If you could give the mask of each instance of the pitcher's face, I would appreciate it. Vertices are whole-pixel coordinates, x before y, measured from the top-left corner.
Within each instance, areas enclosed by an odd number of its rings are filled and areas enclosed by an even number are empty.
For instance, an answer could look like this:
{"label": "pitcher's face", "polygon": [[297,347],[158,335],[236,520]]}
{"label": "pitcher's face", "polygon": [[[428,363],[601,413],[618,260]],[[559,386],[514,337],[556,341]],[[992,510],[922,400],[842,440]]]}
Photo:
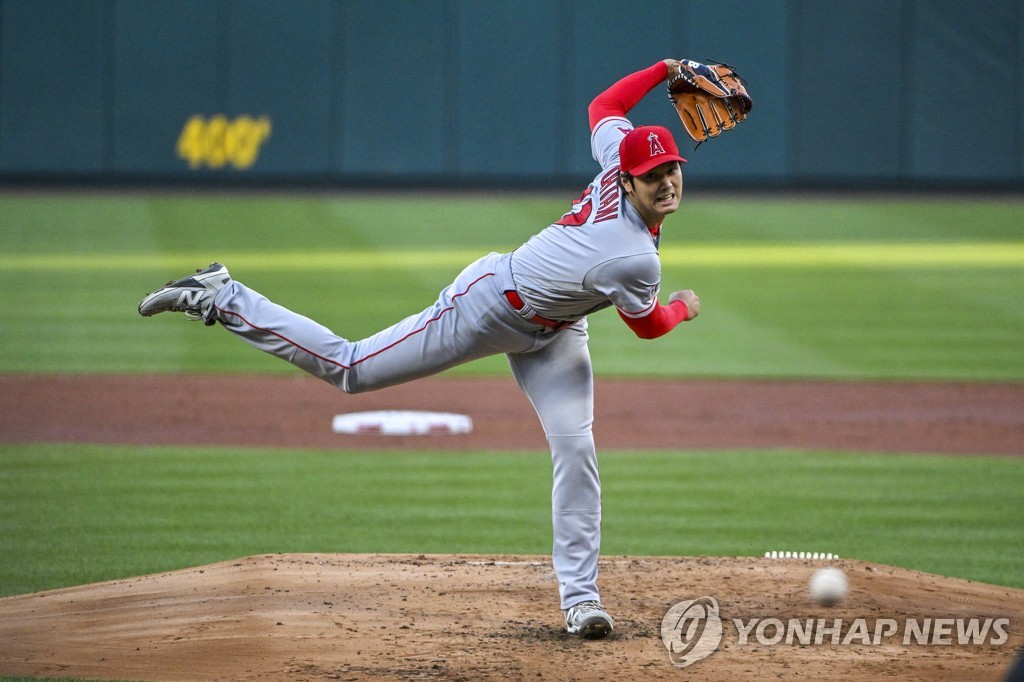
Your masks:
{"label": "pitcher's face", "polygon": [[630,176],[623,184],[629,200],[637,209],[650,228],[660,224],[666,216],[678,210],[680,203],[683,183],[680,163],[673,161],[658,166],[638,176]]}

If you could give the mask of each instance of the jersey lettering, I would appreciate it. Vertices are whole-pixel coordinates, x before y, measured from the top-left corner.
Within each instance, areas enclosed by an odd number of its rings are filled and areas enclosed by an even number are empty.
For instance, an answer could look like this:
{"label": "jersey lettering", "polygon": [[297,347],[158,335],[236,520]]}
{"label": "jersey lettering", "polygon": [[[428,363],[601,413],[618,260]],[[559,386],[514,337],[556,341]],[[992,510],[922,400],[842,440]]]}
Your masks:
{"label": "jersey lettering", "polygon": [[620,201],[620,186],[618,178],[619,172],[617,168],[611,168],[601,177],[600,184],[600,190],[598,211],[596,216],[594,222],[598,223],[618,217]]}
{"label": "jersey lettering", "polygon": [[577,227],[586,223],[593,211],[593,202],[592,198],[593,186],[588,186],[579,199],[573,202],[573,206],[570,212],[563,215],[555,224],[564,226]]}

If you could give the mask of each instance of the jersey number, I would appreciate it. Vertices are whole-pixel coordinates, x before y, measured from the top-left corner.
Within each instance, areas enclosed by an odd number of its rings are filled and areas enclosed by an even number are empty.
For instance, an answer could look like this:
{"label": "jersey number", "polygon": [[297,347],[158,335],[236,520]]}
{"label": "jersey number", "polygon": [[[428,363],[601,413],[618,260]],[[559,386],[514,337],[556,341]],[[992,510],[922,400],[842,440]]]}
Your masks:
{"label": "jersey number", "polygon": [[577,227],[582,225],[587,222],[594,208],[593,204],[592,195],[594,187],[590,185],[577,200],[573,202],[572,210],[564,215],[555,224],[566,226]]}

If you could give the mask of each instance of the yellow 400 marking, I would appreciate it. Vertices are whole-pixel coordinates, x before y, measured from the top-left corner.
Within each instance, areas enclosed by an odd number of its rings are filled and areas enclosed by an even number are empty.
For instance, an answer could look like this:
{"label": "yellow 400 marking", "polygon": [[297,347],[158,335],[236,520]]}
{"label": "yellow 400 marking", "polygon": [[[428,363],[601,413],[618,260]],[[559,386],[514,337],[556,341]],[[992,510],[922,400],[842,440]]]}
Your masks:
{"label": "yellow 400 marking", "polygon": [[188,161],[190,168],[198,168],[204,165],[217,170],[228,164],[239,170],[250,168],[257,160],[260,148],[271,132],[271,121],[265,116],[254,118],[245,114],[231,121],[225,115],[217,114],[207,119],[202,115],[194,115],[186,123],[180,134],[176,148],[178,156]]}

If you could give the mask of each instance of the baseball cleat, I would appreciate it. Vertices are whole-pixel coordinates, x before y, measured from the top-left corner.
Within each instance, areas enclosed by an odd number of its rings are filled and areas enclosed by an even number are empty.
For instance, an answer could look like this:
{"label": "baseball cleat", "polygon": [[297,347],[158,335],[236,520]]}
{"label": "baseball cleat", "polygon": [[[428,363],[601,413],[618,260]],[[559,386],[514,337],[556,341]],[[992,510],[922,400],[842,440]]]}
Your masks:
{"label": "baseball cleat", "polygon": [[208,326],[213,325],[216,321],[215,317],[214,300],[217,294],[231,279],[226,266],[216,262],[203,269],[197,270],[195,274],[176,281],[170,281],[163,287],[145,297],[138,306],[139,315],[150,316],[164,312],[184,312],[187,319],[196,321],[201,320]]}
{"label": "baseball cleat", "polygon": [[584,601],[565,611],[565,620],[567,632],[571,634],[577,634],[586,639],[601,639],[613,631],[613,620],[599,601]]}

